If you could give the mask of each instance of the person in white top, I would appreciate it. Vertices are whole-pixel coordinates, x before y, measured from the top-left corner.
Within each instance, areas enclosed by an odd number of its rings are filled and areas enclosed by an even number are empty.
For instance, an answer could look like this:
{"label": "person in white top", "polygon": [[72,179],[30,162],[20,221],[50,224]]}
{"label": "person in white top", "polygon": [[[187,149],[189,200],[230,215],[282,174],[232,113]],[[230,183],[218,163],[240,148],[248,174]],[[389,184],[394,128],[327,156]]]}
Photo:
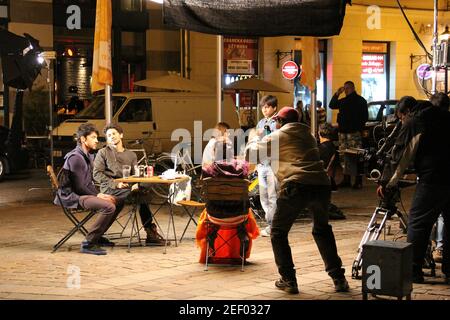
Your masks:
{"label": "person in white top", "polygon": [[[265,217],[267,222],[267,227],[261,231],[261,236],[266,237],[270,237],[272,221],[277,207],[277,196],[279,185],[277,178],[273,171],[269,160],[264,160],[263,162],[259,163],[257,167],[258,175],[260,198],[261,205],[265,213]],[[277,130],[274,118],[277,112],[278,102],[277,97],[270,95],[263,97],[260,102],[261,110],[265,119],[261,119],[256,127],[258,135],[261,139],[266,136]]]}
{"label": "person in white top", "polygon": [[229,137],[229,133],[226,131],[230,129],[230,127],[226,122],[220,122],[216,124],[213,136],[208,143],[205,148],[203,153],[202,162],[202,168],[213,163],[213,162],[221,160],[228,160],[233,159],[233,144]]}

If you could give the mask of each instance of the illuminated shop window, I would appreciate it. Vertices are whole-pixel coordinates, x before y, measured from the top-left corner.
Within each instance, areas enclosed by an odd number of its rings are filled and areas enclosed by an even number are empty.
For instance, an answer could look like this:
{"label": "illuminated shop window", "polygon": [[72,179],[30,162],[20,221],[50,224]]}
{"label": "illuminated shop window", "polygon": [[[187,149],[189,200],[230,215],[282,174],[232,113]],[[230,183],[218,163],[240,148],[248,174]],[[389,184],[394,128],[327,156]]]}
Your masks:
{"label": "illuminated shop window", "polygon": [[375,101],[385,100],[389,98],[389,76],[388,72],[389,68],[389,43],[385,42],[363,42],[363,47],[361,67],[362,90],[361,94],[368,102]]}

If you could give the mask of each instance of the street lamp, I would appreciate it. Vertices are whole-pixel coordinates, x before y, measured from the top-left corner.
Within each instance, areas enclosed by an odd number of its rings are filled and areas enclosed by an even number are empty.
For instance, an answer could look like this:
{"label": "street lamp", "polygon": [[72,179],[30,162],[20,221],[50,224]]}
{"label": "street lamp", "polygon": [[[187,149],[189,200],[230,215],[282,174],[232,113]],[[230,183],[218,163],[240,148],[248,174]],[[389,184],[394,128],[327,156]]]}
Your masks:
{"label": "street lamp", "polygon": [[53,142],[53,98],[52,94],[53,92],[54,86],[51,81],[51,62],[56,60],[56,51],[44,51],[39,55],[38,60],[45,62],[47,70],[47,82],[49,94],[49,125],[48,127],[49,135],[48,135],[50,147],[50,162],[53,168],[54,166],[54,157],[53,152],[54,154],[53,147],[54,143]]}

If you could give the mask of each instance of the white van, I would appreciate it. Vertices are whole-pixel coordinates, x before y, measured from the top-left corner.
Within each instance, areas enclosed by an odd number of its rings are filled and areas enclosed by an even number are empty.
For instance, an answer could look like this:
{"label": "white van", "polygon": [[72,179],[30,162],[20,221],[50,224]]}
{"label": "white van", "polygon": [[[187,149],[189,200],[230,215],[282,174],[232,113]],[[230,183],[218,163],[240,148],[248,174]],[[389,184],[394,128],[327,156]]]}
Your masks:
{"label": "white van", "polygon": [[[202,134],[206,130],[214,127],[217,121],[216,100],[215,95],[204,94],[171,92],[137,93],[121,93],[113,94],[112,100],[113,116],[113,122],[118,124],[124,129],[124,141],[126,146],[132,148],[131,143],[139,139],[144,140],[144,146],[148,154],[158,154],[162,152],[170,152],[179,141],[171,141],[172,132],[176,129],[183,128],[189,130],[193,138],[194,134],[194,121],[202,121]],[[53,130],[54,142],[54,155],[55,159],[61,158],[76,145],[74,136],[80,124],[88,122],[93,123],[100,132],[100,137],[104,137],[103,130],[105,126],[104,103],[104,96],[99,96],[94,99],[89,107],[80,112],[72,119],[66,120]],[[223,110],[223,121],[229,123],[232,128],[239,128],[239,120],[232,99],[224,94]]]}

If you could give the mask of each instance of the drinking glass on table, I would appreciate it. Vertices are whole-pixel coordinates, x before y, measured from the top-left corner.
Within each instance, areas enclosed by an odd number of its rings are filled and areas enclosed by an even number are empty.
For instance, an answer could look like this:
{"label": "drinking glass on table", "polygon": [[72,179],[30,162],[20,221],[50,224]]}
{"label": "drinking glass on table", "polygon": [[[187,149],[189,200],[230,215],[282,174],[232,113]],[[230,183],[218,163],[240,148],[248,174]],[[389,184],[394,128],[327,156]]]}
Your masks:
{"label": "drinking glass on table", "polygon": [[127,178],[130,177],[131,171],[131,166],[129,165],[123,165],[122,169],[123,177],[123,178]]}

